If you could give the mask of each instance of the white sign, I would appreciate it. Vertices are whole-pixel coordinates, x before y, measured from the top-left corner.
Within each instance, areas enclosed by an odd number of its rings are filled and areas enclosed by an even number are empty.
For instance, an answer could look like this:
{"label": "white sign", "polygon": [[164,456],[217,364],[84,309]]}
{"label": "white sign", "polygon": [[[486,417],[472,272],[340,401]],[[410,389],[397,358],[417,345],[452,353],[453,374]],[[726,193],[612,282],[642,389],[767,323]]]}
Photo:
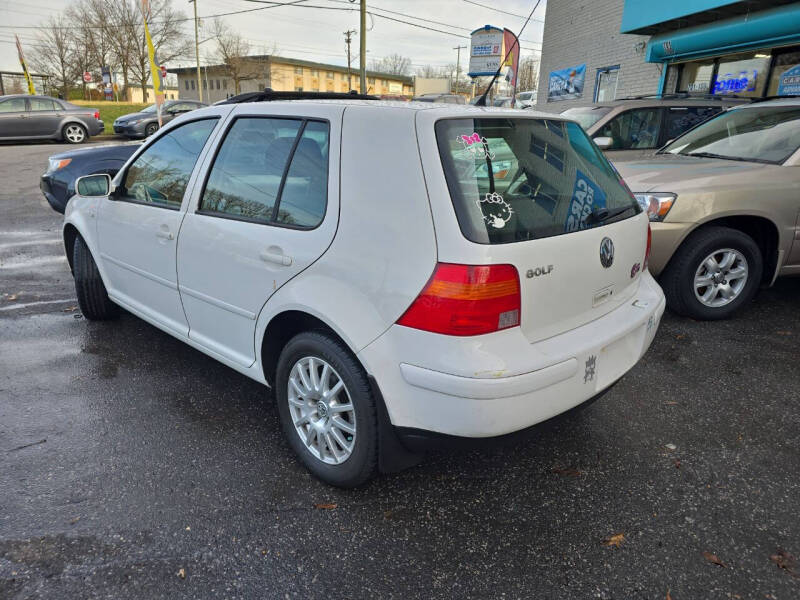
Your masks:
{"label": "white sign", "polygon": [[481,76],[491,76],[499,69],[502,58],[503,36],[503,30],[489,25],[474,31],[471,38],[470,59],[468,76],[472,77]]}

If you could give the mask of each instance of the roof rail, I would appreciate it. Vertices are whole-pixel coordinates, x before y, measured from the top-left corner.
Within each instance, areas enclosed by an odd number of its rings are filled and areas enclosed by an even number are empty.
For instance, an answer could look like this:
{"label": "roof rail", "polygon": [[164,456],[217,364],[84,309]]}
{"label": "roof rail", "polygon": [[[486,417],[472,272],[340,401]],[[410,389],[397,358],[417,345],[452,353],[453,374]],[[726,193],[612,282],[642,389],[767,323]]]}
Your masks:
{"label": "roof rail", "polygon": [[319,100],[334,99],[343,99],[352,100],[356,99],[365,100],[380,100],[377,96],[372,95],[360,94],[353,90],[347,93],[325,92],[287,91],[275,91],[270,88],[266,88],[261,92],[252,92],[239,94],[225,100],[221,101],[215,104],[233,104],[253,102],[289,100],[298,100],[315,99]]}
{"label": "roof rail", "polygon": [[745,100],[745,102],[754,98],[741,96],[734,94],[717,95],[711,94],[695,94],[687,92],[675,92],[677,93],[661,94],[663,95],[653,94],[634,96],[618,99],[616,100],[631,100],[660,99],[665,100],[674,99],[717,100],[722,101],[730,99]]}
{"label": "roof rail", "polygon": [[800,94],[788,94],[784,95],[772,95],[753,99],[753,102],[760,102],[785,98],[800,98]]}

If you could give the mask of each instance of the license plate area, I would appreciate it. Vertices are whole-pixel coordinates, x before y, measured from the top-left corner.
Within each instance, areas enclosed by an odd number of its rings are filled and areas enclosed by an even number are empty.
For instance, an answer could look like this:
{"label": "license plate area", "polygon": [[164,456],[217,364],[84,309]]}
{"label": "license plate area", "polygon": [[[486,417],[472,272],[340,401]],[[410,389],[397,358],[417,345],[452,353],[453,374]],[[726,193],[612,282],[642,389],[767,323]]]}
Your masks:
{"label": "license plate area", "polygon": [[646,326],[642,325],[627,335],[612,342],[601,349],[597,358],[596,375],[596,389],[603,389],[618,379],[630,369],[639,359],[645,334]]}

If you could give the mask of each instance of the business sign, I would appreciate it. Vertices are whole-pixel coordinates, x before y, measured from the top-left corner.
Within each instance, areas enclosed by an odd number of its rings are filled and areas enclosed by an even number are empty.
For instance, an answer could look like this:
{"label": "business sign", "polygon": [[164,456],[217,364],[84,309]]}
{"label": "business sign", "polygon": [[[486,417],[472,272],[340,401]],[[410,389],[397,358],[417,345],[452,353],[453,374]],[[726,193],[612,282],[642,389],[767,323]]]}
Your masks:
{"label": "business sign", "polygon": [[779,80],[778,95],[796,95],[800,94],[800,65],[795,65],[781,74]]}
{"label": "business sign", "polygon": [[758,71],[754,69],[752,70],[741,70],[738,74],[728,73],[718,75],[714,85],[713,94],[734,94],[740,92],[751,92],[756,90]]}
{"label": "business sign", "polygon": [[571,99],[576,99],[582,97],[585,79],[586,67],[586,63],[550,72],[549,77],[548,97],[547,102]]}
{"label": "business sign", "polygon": [[471,35],[470,57],[468,77],[493,76],[500,67],[503,56],[503,40],[504,34],[503,30],[493,26],[487,25],[482,28],[473,31]]}

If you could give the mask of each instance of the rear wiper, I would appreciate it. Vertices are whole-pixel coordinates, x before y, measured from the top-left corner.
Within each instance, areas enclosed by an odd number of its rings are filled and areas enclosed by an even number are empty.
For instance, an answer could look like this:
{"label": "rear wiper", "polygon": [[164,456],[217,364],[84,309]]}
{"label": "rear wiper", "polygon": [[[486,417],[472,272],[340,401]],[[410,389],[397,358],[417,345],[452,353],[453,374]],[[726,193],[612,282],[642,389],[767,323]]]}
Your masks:
{"label": "rear wiper", "polygon": [[631,206],[620,207],[613,209],[609,209],[605,207],[598,207],[594,208],[588,217],[586,222],[591,222],[600,223],[624,213],[635,208],[632,204]]}
{"label": "rear wiper", "polygon": [[756,158],[744,158],[705,152],[692,152],[685,155],[696,157],[712,158],[745,162],[752,162],[768,164],[775,164],[774,162],[769,160]]}

